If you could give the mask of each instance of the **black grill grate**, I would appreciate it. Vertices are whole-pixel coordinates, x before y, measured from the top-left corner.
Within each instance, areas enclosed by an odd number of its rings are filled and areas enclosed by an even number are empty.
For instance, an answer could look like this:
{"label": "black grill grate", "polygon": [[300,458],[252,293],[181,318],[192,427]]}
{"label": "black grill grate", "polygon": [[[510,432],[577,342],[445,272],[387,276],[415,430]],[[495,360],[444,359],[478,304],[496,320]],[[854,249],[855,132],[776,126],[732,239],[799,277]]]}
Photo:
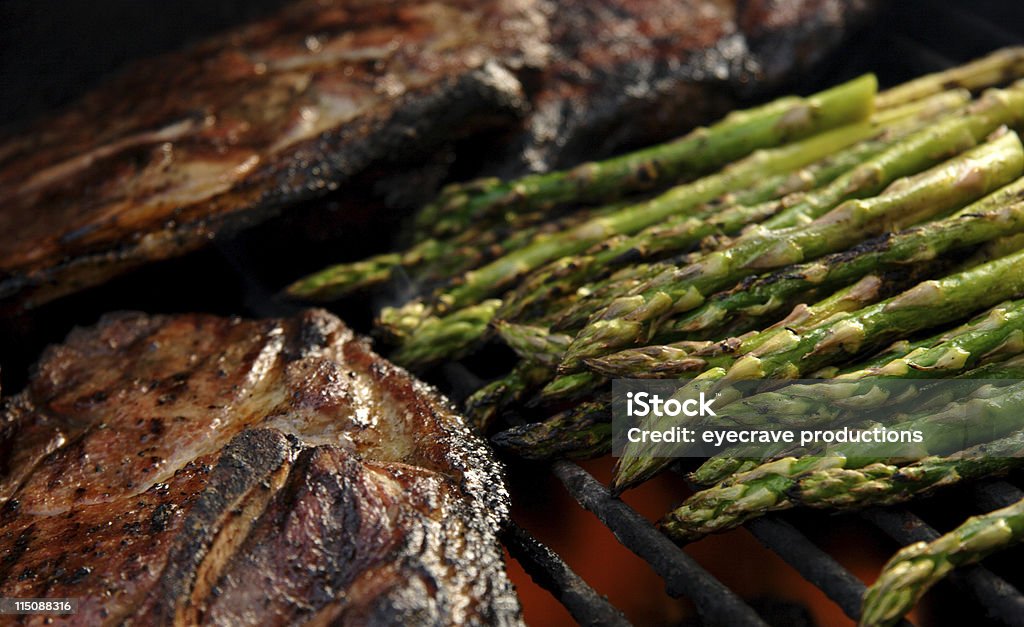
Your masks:
{"label": "black grill grate", "polygon": [[[766,624],[751,607],[679,548],[627,504],[612,496],[607,488],[577,464],[560,459],[551,465],[551,470],[579,505],[593,514],[612,531],[620,543],[647,562],[664,581],[669,594],[674,597],[683,596],[693,601],[703,624],[729,626]],[[746,526],[759,541],[793,567],[808,581],[820,589],[854,621],[860,617],[860,604],[865,588],[864,584],[790,522],[775,516],[750,521]],[[524,531],[514,526],[505,533],[505,541],[514,557],[520,561],[535,580],[562,601],[572,616],[584,625],[627,625],[621,612],[590,587],[553,552]],[[1024,625],[1024,593],[981,565],[953,572],[949,579],[977,600],[986,610],[990,618],[1005,625]],[[907,509],[868,509],[861,517],[901,544],[932,540],[941,534]],[[1003,507],[1024,497],[1024,492],[1004,481],[980,486],[975,490],[976,500],[986,511]]]}
{"label": "black grill grate", "polygon": [[[832,81],[868,70],[876,71],[884,82],[896,82],[963,62],[997,48],[1024,42],[1024,6],[995,0],[914,0],[885,6],[878,21],[849,45],[850,52],[827,71]],[[754,609],[673,543],[630,506],[609,494],[609,490],[579,465],[563,460],[552,462],[550,469],[578,504],[598,518],[625,547],[647,562],[664,581],[668,593],[673,596],[691,599],[703,625],[766,625]],[[744,526],[766,547],[774,552],[840,607],[852,619],[858,619],[865,585],[783,515],[773,515],[749,522]],[[510,551],[538,583],[553,593],[581,625],[628,625],[622,613],[588,585],[562,559],[516,526],[504,535]],[[979,603],[993,622],[1009,625],[1024,625],[1024,593],[982,565],[954,572],[948,580]],[[905,507],[867,510],[859,518],[902,545],[938,537],[939,532]],[[987,512],[1024,498],[1024,492],[1005,481],[982,484],[973,490],[974,503]],[[951,503],[951,511],[964,512],[963,503]]]}

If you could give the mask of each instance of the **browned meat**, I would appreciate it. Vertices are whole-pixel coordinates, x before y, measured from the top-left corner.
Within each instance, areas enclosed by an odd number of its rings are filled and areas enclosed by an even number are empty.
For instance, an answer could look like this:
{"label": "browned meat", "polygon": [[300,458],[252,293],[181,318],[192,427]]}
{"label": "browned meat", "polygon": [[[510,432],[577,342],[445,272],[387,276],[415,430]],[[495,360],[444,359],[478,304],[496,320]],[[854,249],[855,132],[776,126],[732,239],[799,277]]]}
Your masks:
{"label": "browned meat", "polygon": [[48,348],[25,392],[4,401],[0,429],[0,597],[78,597],[81,604],[72,624],[335,624],[519,624],[518,605],[504,571],[496,533],[508,510],[497,463],[436,392],[369,351],[334,315],[311,310],[290,320],[249,321],[198,315],[166,316],[122,314],[105,317],[95,328],[74,331],[63,345]]}
{"label": "browned meat", "polygon": [[[756,89],[769,89],[829,51],[871,0],[303,0],[275,17],[223,34],[188,50],[139,64],[96,90],[62,114],[42,120],[28,132],[0,143],[0,299],[20,309],[102,282],[131,267],[195,249],[219,235],[260,222],[284,206],[336,189],[355,175],[391,162],[409,160],[489,125],[500,124],[512,133],[503,150],[488,150],[487,172],[508,175],[561,165],[669,135],[719,114]],[[533,110],[517,132],[512,114],[521,114],[532,98]]]}
{"label": "browned meat", "polygon": [[325,193],[369,165],[418,146],[466,134],[523,105],[519,81],[508,71],[539,63],[545,55],[544,22],[529,0],[445,0],[441,1],[303,0],[271,19],[232,31],[185,51],[141,63],[95,91],[61,115],[43,120],[28,132],[0,145],[0,293],[39,302],[100,282],[132,265],[196,248],[221,231],[256,222],[284,204]]}
{"label": "browned meat", "polygon": [[795,78],[831,52],[855,26],[869,14],[876,0],[555,0],[542,5],[549,16],[553,55],[543,74],[542,87],[533,99],[534,108],[505,161],[491,163],[493,172],[504,175],[566,167],[629,147],[660,141],[708,121],[737,106],[742,99],[769,92],[785,80]]}

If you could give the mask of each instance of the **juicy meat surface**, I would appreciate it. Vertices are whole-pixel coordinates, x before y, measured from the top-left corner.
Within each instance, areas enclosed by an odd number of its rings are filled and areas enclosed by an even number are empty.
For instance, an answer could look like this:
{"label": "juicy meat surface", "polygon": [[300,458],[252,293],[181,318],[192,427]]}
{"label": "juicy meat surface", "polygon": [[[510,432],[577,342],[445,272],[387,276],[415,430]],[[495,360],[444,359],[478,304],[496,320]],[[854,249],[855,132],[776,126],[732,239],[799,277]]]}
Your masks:
{"label": "juicy meat surface", "polygon": [[106,316],[95,328],[73,330],[65,343],[47,349],[25,391],[2,402],[0,435],[0,597],[79,597],[79,613],[65,618],[72,624],[503,624],[519,624],[518,602],[506,577],[496,534],[508,508],[498,464],[435,391],[376,355],[333,315],[315,309],[290,319],[255,321],[199,315],[153,316],[129,313]]}
{"label": "juicy meat surface", "polygon": [[44,118],[24,133],[0,141],[0,297],[17,311],[96,284],[141,264],[179,255],[269,218],[283,207],[326,194],[366,171],[408,171],[433,150],[445,152],[455,140],[496,125],[506,130],[502,145],[484,150],[480,173],[508,176],[562,166],[670,136],[724,113],[744,98],[765,93],[826,55],[869,9],[871,0],[301,0],[273,17],[219,35],[186,50],[135,64],[60,114]]}

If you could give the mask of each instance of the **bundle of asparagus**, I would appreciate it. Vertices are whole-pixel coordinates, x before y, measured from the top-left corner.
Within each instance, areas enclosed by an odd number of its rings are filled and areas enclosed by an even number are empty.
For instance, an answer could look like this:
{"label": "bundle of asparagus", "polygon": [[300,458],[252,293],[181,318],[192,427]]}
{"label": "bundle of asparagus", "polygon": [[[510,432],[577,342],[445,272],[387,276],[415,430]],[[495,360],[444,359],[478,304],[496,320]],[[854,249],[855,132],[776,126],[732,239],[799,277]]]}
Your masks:
{"label": "bundle of asparagus", "polygon": [[[493,431],[505,415],[517,415],[492,441],[509,452],[532,459],[599,456],[610,449],[609,377],[689,378],[694,390],[744,379],[835,377],[843,382],[840,402],[825,402],[811,390],[784,389],[733,402],[728,416],[738,424],[755,425],[771,416],[781,424],[836,421],[843,407],[877,402],[878,379],[960,377],[1024,379],[1024,205],[1024,148],[1015,132],[1024,130],[1024,50],[1024,49],[1012,49],[878,93],[870,75],[807,97],[786,97],[727,117],[674,141],[598,163],[511,181],[488,179],[450,186],[416,218],[410,249],[325,269],[288,287],[292,297],[327,301],[401,276],[422,288],[413,301],[379,312],[381,334],[397,344],[391,358],[415,370],[462,357],[491,341],[505,343],[520,359],[511,371],[467,399],[466,412],[481,431]],[[985,441],[934,440],[918,461],[832,451],[827,455],[783,450],[766,462],[744,459],[740,448],[711,458],[691,476],[706,487],[665,517],[661,528],[682,543],[774,510],[797,506],[843,509],[904,501],[955,483],[1016,469],[1024,441],[1024,421],[997,420]],[[900,617],[937,577],[1018,539],[1021,505],[973,520],[931,545],[910,547],[896,557],[867,596],[864,622],[879,625]],[[613,489],[621,490],[645,480],[671,463],[673,450],[648,444],[628,445],[616,467]],[[1015,384],[970,401],[979,413],[1024,403],[1024,390]],[[942,419],[943,410],[929,407],[899,415],[898,428],[915,428]]]}

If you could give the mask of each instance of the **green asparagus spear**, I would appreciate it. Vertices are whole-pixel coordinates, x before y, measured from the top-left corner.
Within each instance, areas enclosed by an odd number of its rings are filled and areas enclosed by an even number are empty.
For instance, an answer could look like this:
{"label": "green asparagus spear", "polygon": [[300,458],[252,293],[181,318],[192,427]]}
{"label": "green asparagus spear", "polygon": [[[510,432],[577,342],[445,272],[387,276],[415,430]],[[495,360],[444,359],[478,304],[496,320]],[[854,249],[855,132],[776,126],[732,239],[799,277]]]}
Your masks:
{"label": "green asparagus spear", "polygon": [[411,330],[412,335],[390,356],[393,361],[413,369],[421,369],[428,365],[445,358],[456,358],[475,346],[478,339],[486,329],[502,301],[491,298],[471,307],[465,308],[445,318],[431,317],[422,321]]}
{"label": "green asparagus spear", "polygon": [[[770,511],[791,507],[795,504],[788,494],[803,476],[821,470],[862,467],[888,459],[880,447],[878,454],[859,450],[855,457],[848,456],[839,446],[825,456],[789,457],[766,463],[754,469],[735,476],[733,480],[698,492],[662,520],[662,528],[672,538],[681,542],[691,541],[707,534],[726,530]],[[938,412],[930,410],[904,417],[889,428],[897,430],[923,430],[931,427],[928,438],[920,445],[926,454],[940,454],[979,443],[974,438],[988,436],[999,439],[1021,428],[1021,412],[1024,408],[1024,384],[1016,383],[994,393],[986,386],[982,386],[969,400],[952,402],[948,409]],[[951,420],[958,424],[973,418],[985,422],[987,428],[976,433],[959,429],[940,429]]]}
{"label": "green asparagus spear", "polygon": [[779,172],[787,172],[812,162],[828,154],[865,138],[871,134],[870,123],[860,123],[833,130],[778,148],[760,150],[742,160],[727,166],[719,173],[705,177],[689,184],[678,186],[646,202],[627,207],[616,213],[596,218],[561,234],[529,245],[465,275],[463,283],[439,298],[448,309],[460,308],[501,290],[519,276],[557,257],[578,253],[603,240],[618,234],[633,233],[673,215],[692,213],[729,189],[744,186],[761,177]]}
{"label": "green asparagus spear", "polygon": [[[337,300],[351,293],[385,282],[390,279],[395,268],[405,265],[406,256],[410,251],[403,253],[386,253],[355,262],[335,265],[298,280],[287,287],[286,292],[291,298],[306,299],[316,299],[326,301]],[[435,240],[428,240],[432,245]]]}
{"label": "green asparagus spear", "polygon": [[489,260],[525,246],[535,239],[544,237],[545,233],[559,232],[577,225],[591,218],[613,213],[638,201],[631,201],[582,209],[554,220],[548,215],[519,215],[501,224],[482,223],[473,225],[449,239],[426,239],[418,242],[405,251],[381,254],[364,260],[331,266],[296,281],[286,288],[288,297],[318,301],[330,301],[390,281],[399,270],[420,284],[441,283],[446,279],[476,267]]}
{"label": "green asparagus spear", "polygon": [[964,482],[992,477],[1021,467],[1024,463],[1024,431],[1018,431],[1006,437],[970,447],[963,451],[945,456],[930,456],[908,465],[879,462],[859,468],[833,468],[814,471],[802,476],[787,494],[795,504],[818,508],[845,509],[896,504]]}
{"label": "green asparagus spear", "polygon": [[[464,274],[458,284],[438,298],[438,310],[455,312],[488,295],[500,292],[518,277],[551,259],[579,252],[615,234],[635,232],[672,214],[695,211],[705,202],[719,195],[731,186],[744,184],[762,173],[788,170],[814,160],[837,146],[844,146],[866,136],[870,131],[869,124],[859,124],[834,130],[782,148],[759,151],[742,161],[732,164],[719,173],[673,189],[647,202],[626,208],[616,213],[595,218],[565,232],[535,239],[529,244],[482,267]],[[433,359],[446,357],[436,346],[427,345],[432,336],[425,334],[412,334],[409,322],[431,317],[431,308],[417,300],[398,308],[385,308],[380,315],[385,325],[400,328],[411,344],[403,347],[401,353],[426,357]],[[440,321],[433,326],[444,325],[443,319],[435,316]],[[477,327],[481,334],[487,327],[483,325]],[[395,319],[403,321],[402,326],[394,323]]]}
{"label": "green asparagus spear", "polygon": [[571,170],[532,175],[508,183],[491,180],[473,183],[473,190],[457,186],[446,190],[435,204],[425,208],[417,219],[422,229],[442,222],[451,230],[461,230],[468,220],[477,219],[482,211],[520,211],[527,208],[542,209],[569,202],[604,202],[631,192],[646,190],[691,175],[709,171],[740,158],[754,150],[778,145],[867,118],[870,114],[877,85],[873,76],[866,76],[806,98],[786,97],[756,108],[732,113],[708,128],[700,128],[677,140],[603,161],[583,164]]}
{"label": "green asparagus spear", "polygon": [[590,395],[594,391],[607,383],[607,379],[593,372],[586,371],[567,375],[557,375],[547,383],[534,399],[530,400],[529,407],[539,407],[581,398]]}
{"label": "green asparagus spear", "polygon": [[[916,331],[944,324],[1005,299],[1024,293],[1024,251],[942,279],[926,281],[899,295],[836,320],[831,320],[802,333],[785,332],[774,336],[771,341],[738,358],[709,359],[723,375],[721,381],[766,378],[795,378],[896,337],[904,337]],[[927,361],[913,361],[908,358],[882,367],[875,373],[890,376],[906,375],[912,368],[919,376],[963,368],[976,354],[978,358],[1013,339],[1013,332],[1002,338],[989,332],[998,343],[978,352],[958,346],[941,345],[927,353]],[[652,452],[646,445],[628,445],[618,463],[613,485],[619,490],[647,479],[669,463],[665,453]],[[925,360],[923,353],[913,357]],[[971,337],[981,342],[986,339]]]}
{"label": "green asparagus spear", "polygon": [[495,327],[498,333],[507,345],[511,348],[524,360],[543,364],[553,368],[559,363],[571,339],[568,335],[553,333],[543,327],[508,323],[500,320],[495,322]]}
{"label": "green asparagus spear", "polygon": [[975,90],[1010,82],[1024,76],[1024,47],[1012,47],[995,51],[989,55],[966,64],[935,73],[923,76],[879,93],[876,99],[876,107],[880,110],[892,109],[925,97],[957,87]]}
{"label": "green asparagus spear", "polygon": [[576,336],[559,370],[569,373],[581,367],[583,359],[608,354],[618,348],[645,341],[652,337],[666,318],[701,306],[706,295],[765,269],[788,265],[844,249],[868,235],[882,232],[895,225],[913,223],[958,207],[1020,176],[1022,164],[1022,147],[1015,133],[1009,133],[931,169],[893,184],[885,193],[870,199],[848,201],[804,227],[752,233],[742,238],[730,247],[710,254],[677,271],[672,285],[648,286],[641,294],[617,299]]}
{"label": "green asparagus spear", "polygon": [[[970,101],[971,95],[967,89],[958,88],[940,92],[903,104],[876,110],[871,119],[873,124],[879,127],[884,127],[890,124],[899,124],[908,120],[930,119],[952,109],[957,108]],[[983,85],[987,87],[992,85]]]}
{"label": "green asparagus spear", "polygon": [[916,263],[940,258],[949,251],[973,246],[1024,230],[1024,177],[948,218],[879,237],[847,251],[827,256],[816,261],[787,268],[743,282],[731,290],[716,295],[699,308],[689,313],[673,324],[675,331],[712,333],[736,313],[762,315],[789,302],[796,296],[815,288],[826,288],[844,284],[868,272],[898,264]]}
{"label": "green asparagus spear", "polygon": [[[880,376],[925,378],[940,377],[995,360],[1003,359],[1024,353],[1024,303],[1012,302],[999,305],[959,327],[916,342],[900,341],[878,355],[838,374],[837,378],[852,381],[864,381],[864,387],[859,393],[850,388],[846,388],[848,396],[858,395],[866,400],[877,388],[872,384]],[[720,482],[732,474],[757,465],[728,453],[722,453],[706,461],[690,477],[697,484],[708,485]],[[786,394],[769,392],[759,395],[760,403],[769,402],[777,409],[787,407]],[[743,409],[741,404],[730,409],[731,414],[741,414]],[[816,411],[827,414],[821,406]],[[790,399],[800,404],[802,399]],[[812,410],[805,406],[805,410],[811,414]],[[879,402],[886,400],[876,397]]]}
{"label": "green asparagus spear", "polygon": [[[670,252],[678,253],[690,249],[707,236],[722,233],[733,233],[744,225],[774,214],[782,206],[775,201],[749,207],[743,206],[732,207],[714,214],[683,215],[673,216],[630,237],[622,236],[602,242],[599,249],[586,254],[561,258],[532,273],[523,280],[517,288],[504,297],[505,304],[497,315],[505,319],[516,319],[531,309],[541,310],[561,295],[573,293],[589,282],[598,281],[622,266],[659,258]],[[559,318],[563,326],[573,318],[568,312]],[[624,283],[617,281],[611,284],[622,290]]]}
{"label": "green asparagus spear", "polygon": [[[892,180],[915,173],[942,160],[942,155],[959,152],[957,135],[964,133],[970,136],[969,145],[979,142],[1002,125],[1018,128],[1024,121],[1024,81],[1019,81],[1005,90],[989,90],[969,106],[962,116],[947,119],[909,137],[901,149],[894,147],[817,193],[808,195],[803,202],[787,209],[766,222],[764,228],[779,229],[803,224],[820,216],[843,200],[851,197],[845,186],[860,189],[879,190]],[[899,172],[893,176],[889,172]]]}
{"label": "green asparagus spear", "polygon": [[582,255],[561,258],[531,273],[512,291],[503,297],[504,304],[498,315],[499,319],[514,320],[530,309],[542,310],[559,296],[570,293],[586,283],[603,278],[619,267],[686,251],[711,236],[733,235],[745,226],[761,221],[796,203],[799,197],[796,193],[826,184],[866,160],[877,155],[910,133],[918,131],[932,123],[935,116],[949,113],[965,102],[964,92],[949,92],[933,103],[913,103],[915,118],[911,121],[882,127],[874,136],[793,173],[779,176],[746,190],[727,194],[694,215],[674,215],[632,236],[619,236],[603,242]]}
{"label": "green asparagus spear", "polygon": [[875,583],[866,590],[860,626],[879,626],[895,624],[921,597],[926,591],[955,568],[976,563],[991,554],[1019,542],[1024,536],[1024,499],[1010,506],[979,516],[972,517],[952,531],[930,542],[919,542],[903,548],[890,560]]}

